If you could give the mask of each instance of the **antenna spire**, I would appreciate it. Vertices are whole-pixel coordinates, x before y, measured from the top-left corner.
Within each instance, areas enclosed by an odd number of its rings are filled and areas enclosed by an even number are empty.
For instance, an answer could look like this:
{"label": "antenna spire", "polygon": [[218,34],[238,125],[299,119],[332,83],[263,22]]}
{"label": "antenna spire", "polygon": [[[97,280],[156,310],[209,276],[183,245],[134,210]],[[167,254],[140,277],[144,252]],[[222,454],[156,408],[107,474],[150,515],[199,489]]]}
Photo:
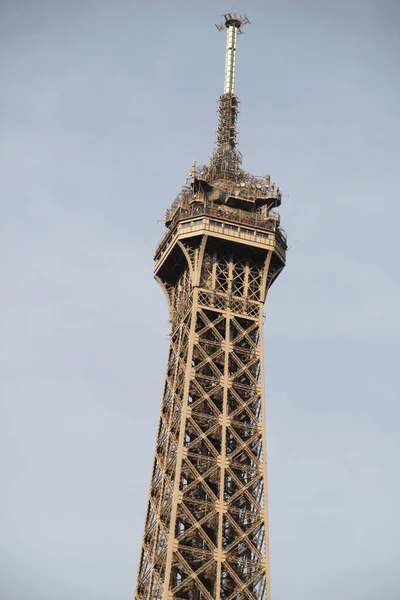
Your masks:
{"label": "antenna spire", "polygon": [[227,34],[225,70],[224,94],[233,94],[234,89],[235,67],[235,57],[236,51],[237,35],[244,33],[241,29],[243,26],[250,23],[246,16],[241,16],[234,13],[228,13],[223,15],[225,22],[215,26],[219,31],[226,30]]}
{"label": "antenna spire", "polygon": [[224,22],[216,26],[219,31],[226,30],[227,34],[226,39],[226,50],[224,92],[219,99],[219,118],[216,145],[211,162],[219,174],[227,179],[235,179],[238,175],[241,162],[241,155],[237,148],[237,129],[236,129],[238,113],[238,99],[234,92],[236,47],[237,35],[243,33],[242,28],[245,25],[250,23],[246,16],[241,16],[235,13],[227,13],[223,15]]}

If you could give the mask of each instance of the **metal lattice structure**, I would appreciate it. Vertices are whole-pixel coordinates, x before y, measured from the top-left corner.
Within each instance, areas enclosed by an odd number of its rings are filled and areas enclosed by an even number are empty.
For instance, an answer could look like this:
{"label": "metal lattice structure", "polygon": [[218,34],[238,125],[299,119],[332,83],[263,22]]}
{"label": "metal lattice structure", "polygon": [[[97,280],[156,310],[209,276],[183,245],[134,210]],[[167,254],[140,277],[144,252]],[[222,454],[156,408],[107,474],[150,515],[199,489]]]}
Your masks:
{"label": "metal lattice structure", "polygon": [[[220,120],[216,149],[209,165],[198,169],[193,164],[189,186],[184,187],[166,218],[167,232],[157,249],[155,259],[155,275],[167,298],[171,325],[170,342],[161,411],[135,598],[139,600],[269,600],[268,527],[262,329],[266,293],[285,265],[286,241],[276,210],[281,201],[280,190],[270,184],[269,176],[256,178],[241,170],[232,123],[236,118],[237,97],[233,96],[235,36],[248,19],[229,13],[220,29],[227,29],[227,51],[224,95],[220,97]],[[221,116],[230,111],[235,113],[226,121]]]}

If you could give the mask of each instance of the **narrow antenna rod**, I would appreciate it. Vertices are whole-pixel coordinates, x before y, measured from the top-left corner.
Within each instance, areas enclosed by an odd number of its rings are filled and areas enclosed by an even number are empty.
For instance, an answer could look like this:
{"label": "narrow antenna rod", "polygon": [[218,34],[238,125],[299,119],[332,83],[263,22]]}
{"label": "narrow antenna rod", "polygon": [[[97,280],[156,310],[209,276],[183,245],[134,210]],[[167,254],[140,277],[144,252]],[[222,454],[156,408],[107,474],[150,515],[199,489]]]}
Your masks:
{"label": "narrow antenna rod", "polygon": [[227,32],[226,57],[225,68],[224,94],[232,94],[234,90],[235,64],[236,47],[237,29],[233,25],[229,25]]}
{"label": "narrow antenna rod", "polygon": [[225,22],[216,26],[219,31],[227,30],[226,45],[225,76],[224,85],[224,94],[234,94],[235,67],[235,59],[236,51],[237,35],[244,33],[241,29],[243,26],[250,23],[246,16],[241,16],[234,13],[228,13],[223,15]]}
{"label": "narrow antenna rod", "polygon": [[250,23],[247,17],[238,15],[235,13],[228,13],[224,15],[224,22],[216,26],[219,31],[227,30],[225,68],[224,91],[219,100],[219,119],[216,144],[211,163],[215,168],[217,173],[225,179],[235,179],[239,173],[241,161],[241,154],[236,150],[237,140],[237,132],[236,128],[238,112],[238,99],[234,93],[236,48],[237,35],[243,33],[241,28],[246,24]]}

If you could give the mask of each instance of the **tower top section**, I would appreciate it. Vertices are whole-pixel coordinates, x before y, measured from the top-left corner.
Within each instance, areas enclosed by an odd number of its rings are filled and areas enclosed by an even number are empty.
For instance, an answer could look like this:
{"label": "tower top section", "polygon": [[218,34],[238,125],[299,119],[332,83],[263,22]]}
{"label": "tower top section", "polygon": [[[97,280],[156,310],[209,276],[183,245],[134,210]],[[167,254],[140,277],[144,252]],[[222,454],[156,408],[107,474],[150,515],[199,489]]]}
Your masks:
{"label": "tower top section", "polygon": [[224,22],[216,26],[219,31],[227,30],[226,52],[225,71],[224,94],[233,94],[234,90],[235,66],[236,42],[237,34],[243,34],[242,27],[250,22],[246,16],[242,16],[235,13],[226,13],[224,16]]}
{"label": "tower top section", "polygon": [[275,210],[280,206],[282,195],[278,186],[272,183],[268,172],[263,176],[254,176],[242,168],[242,156],[238,148],[237,139],[238,135],[237,124],[239,109],[239,100],[234,90],[235,78],[235,65],[237,36],[243,33],[243,28],[250,23],[248,18],[232,12],[223,15],[223,22],[215,27],[220,31],[226,31],[226,44],[224,89],[218,100],[218,121],[213,152],[208,163],[199,167],[193,162],[186,184],[166,213],[166,226],[172,231],[175,224],[187,214],[223,214],[226,209],[234,220],[250,223],[252,219],[260,219],[272,226],[277,235],[283,235],[279,225],[279,215]]}

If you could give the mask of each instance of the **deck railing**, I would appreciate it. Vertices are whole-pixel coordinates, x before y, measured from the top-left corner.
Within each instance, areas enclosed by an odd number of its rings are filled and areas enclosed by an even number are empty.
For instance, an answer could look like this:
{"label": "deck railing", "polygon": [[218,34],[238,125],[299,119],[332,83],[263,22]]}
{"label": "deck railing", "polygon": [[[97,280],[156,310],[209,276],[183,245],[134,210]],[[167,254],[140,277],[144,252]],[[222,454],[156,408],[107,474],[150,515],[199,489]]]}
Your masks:
{"label": "deck railing", "polygon": [[186,208],[180,208],[170,217],[167,212],[166,221],[168,229],[158,245],[155,254],[157,255],[161,248],[172,234],[177,223],[191,218],[198,218],[204,216],[210,216],[223,219],[244,226],[248,226],[267,231],[274,232],[281,244],[286,250],[286,233],[279,226],[279,216],[275,212],[269,217],[265,217],[259,214],[246,211],[225,206],[210,206],[197,204]]}

